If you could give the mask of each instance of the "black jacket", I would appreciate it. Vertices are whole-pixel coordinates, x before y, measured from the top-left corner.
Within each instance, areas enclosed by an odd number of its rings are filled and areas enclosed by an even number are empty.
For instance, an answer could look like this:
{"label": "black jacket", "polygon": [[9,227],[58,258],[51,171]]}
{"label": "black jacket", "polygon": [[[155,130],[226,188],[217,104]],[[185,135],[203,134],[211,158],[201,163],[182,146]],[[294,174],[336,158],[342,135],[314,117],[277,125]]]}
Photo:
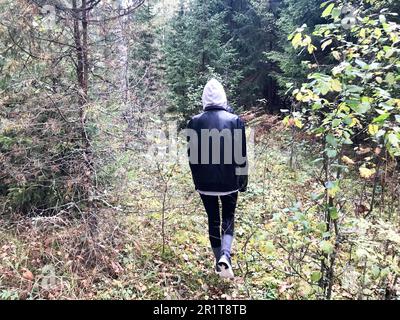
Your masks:
{"label": "black jacket", "polygon": [[[196,190],[206,191],[225,192],[237,190],[242,192],[246,191],[248,178],[247,167],[247,158],[245,128],[243,121],[237,115],[227,112],[223,107],[215,106],[210,106],[205,108],[204,112],[192,118],[188,124],[188,128],[195,132],[198,138],[194,139],[189,136],[189,153],[191,171]],[[206,140],[207,136],[202,136],[202,129],[213,130],[221,134],[216,140],[209,137],[209,156],[204,154],[207,149]],[[223,138],[221,133],[227,134],[230,132],[232,139],[227,138]],[[217,143],[213,149],[214,142],[219,140],[219,149]],[[213,161],[214,156],[219,157],[219,161]],[[239,158],[234,154],[240,154]],[[224,150],[227,146],[227,151]]]}

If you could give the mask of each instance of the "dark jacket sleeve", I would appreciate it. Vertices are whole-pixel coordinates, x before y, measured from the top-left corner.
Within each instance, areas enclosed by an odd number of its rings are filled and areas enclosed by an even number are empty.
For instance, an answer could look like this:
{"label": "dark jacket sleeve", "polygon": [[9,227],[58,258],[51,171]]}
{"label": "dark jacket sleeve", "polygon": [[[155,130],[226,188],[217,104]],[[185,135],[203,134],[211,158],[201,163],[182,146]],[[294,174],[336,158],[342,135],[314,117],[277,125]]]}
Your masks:
{"label": "dark jacket sleeve", "polygon": [[[190,150],[189,146],[190,138],[188,134],[186,137],[186,140],[188,145],[187,150],[188,160],[190,157]],[[192,121],[193,123],[192,119],[190,120],[189,120],[187,125],[186,128],[187,129],[192,129]]]}
{"label": "dark jacket sleeve", "polygon": [[247,189],[248,183],[248,166],[247,151],[245,123],[239,118],[238,121],[238,126],[241,131],[241,140],[242,156],[246,159],[245,162],[237,165],[238,167],[243,168],[244,172],[243,171],[241,175],[238,175],[239,187],[239,191],[244,193]]}

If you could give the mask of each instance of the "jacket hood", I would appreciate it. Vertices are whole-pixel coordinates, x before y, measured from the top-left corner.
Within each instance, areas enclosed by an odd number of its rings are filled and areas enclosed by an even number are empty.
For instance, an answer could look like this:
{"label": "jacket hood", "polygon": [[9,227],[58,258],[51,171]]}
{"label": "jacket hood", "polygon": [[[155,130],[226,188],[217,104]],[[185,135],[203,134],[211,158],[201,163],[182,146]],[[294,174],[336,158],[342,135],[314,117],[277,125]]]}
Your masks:
{"label": "jacket hood", "polygon": [[215,79],[211,79],[206,85],[203,92],[202,99],[203,109],[204,109],[209,106],[217,106],[222,107],[226,109],[227,107],[227,99],[225,91],[221,83]]}

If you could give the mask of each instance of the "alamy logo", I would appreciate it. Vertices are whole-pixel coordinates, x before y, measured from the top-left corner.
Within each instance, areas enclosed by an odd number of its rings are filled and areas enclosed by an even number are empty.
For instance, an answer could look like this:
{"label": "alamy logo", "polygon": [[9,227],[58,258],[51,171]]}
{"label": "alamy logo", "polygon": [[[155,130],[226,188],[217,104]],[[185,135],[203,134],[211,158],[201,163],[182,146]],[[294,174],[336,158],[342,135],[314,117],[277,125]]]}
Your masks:
{"label": "alamy logo", "polygon": [[210,164],[237,165],[237,175],[247,174],[247,158],[244,151],[246,146],[246,138],[242,129],[236,129],[232,130],[228,129],[219,130],[215,129],[201,129],[200,133],[192,129],[186,129],[185,132],[189,141],[189,161],[191,165],[203,164],[207,165]]}
{"label": "alamy logo", "polygon": [[349,30],[357,23],[356,16],[356,9],[349,5],[346,5],[342,8],[341,13],[342,17],[341,24],[344,29]]}
{"label": "alamy logo", "polygon": [[193,165],[210,164],[235,165],[237,175],[246,175],[249,170],[249,166],[253,165],[255,160],[254,150],[255,138],[255,128],[250,127],[247,129],[248,135],[247,137],[243,129],[225,129],[221,130],[213,129],[204,129],[196,130],[189,128],[178,130],[176,122],[168,122],[167,130],[158,129],[148,130],[146,134],[147,142],[143,150],[148,158],[158,162],[183,164],[188,162]]}

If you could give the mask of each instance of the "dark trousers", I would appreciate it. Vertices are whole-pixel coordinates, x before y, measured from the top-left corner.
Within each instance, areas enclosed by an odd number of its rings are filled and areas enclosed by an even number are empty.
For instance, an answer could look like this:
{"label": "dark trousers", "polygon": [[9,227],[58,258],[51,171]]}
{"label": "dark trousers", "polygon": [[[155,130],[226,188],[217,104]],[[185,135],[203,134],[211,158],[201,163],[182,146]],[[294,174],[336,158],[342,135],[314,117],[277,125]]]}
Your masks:
{"label": "dark trousers", "polygon": [[[237,201],[238,196],[238,192],[237,192],[224,196],[212,196],[200,194],[203,203],[208,216],[209,234],[210,241],[213,248],[221,247],[221,230],[223,235],[225,234],[233,236],[234,232],[234,217]],[[219,201],[220,199],[222,206],[222,225],[221,223],[221,219]]]}

